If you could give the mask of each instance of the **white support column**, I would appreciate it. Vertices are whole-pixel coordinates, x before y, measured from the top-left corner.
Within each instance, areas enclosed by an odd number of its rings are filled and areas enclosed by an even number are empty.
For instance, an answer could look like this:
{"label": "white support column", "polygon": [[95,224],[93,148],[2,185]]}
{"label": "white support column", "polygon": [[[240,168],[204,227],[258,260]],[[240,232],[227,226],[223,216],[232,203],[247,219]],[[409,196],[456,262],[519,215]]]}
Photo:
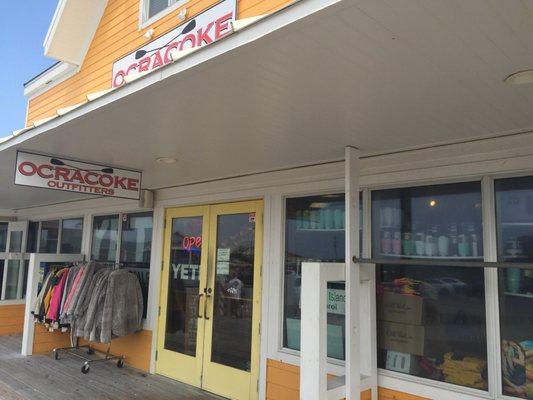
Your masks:
{"label": "white support column", "polygon": [[25,311],[23,328],[22,351],[21,350],[22,355],[27,356],[32,355],[34,332],[34,324],[33,317],[31,313],[33,305],[37,296],[39,273],[39,267],[37,258],[37,254],[33,253],[30,256],[28,272]]}
{"label": "white support column", "polygon": [[359,257],[359,149],[347,146],[345,150],[345,170],[346,232],[345,256],[346,270],[346,307],[345,311],[346,319],[346,400],[359,400],[361,391],[360,358],[360,331],[359,327],[360,319],[360,273],[359,266],[353,260],[354,255]]}
{"label": "white support column", "polygon": [[302,279],[301,286],[302,290],[301,303],[301,339],[300,400],[326,400],[327,392],[327,377],[326,373],[327,363],[327,299],[326,295],[327,281],[322,275],[323,271],[320,263],[302,263]]}

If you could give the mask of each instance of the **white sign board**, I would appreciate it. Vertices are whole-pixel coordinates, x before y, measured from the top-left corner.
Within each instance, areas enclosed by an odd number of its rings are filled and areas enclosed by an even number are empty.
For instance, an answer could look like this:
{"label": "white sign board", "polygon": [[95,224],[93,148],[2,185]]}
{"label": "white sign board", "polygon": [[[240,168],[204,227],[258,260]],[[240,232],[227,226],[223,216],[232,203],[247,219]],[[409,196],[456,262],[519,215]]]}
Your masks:
{"label": "white sign board", "polygon": [[224,38],[233,32],[232,23],[236,18],[236,0],[223,0],[192,19],[182,24],[144,46],[116,61],[113,65],[112,86],[117,88],[125,83],[125,78],[131,73],[141,73],[153,71],[174,61],[181,51],[203,47]]}
{"label": "white sign board", "polygon": [[35,154],[19,151],[17,155],[15,177],[15,184],[20,185],[102,196],[135,199],[140,199],[141,182],[142,176],[140,172],[114,168],[103,165],[82,162],[61,158]]}

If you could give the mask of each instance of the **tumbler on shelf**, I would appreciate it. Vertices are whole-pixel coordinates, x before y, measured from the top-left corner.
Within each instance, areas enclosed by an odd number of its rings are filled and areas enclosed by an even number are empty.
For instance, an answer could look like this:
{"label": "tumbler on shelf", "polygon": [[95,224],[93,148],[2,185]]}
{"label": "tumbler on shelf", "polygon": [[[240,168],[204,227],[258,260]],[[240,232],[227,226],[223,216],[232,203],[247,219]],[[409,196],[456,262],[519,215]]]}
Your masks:
{"label": "tumbler on shelf", "polygon": [[507,291],[511,293],[517,293],[520,291],[521,283],[521,276],[522,272],[520,268],[508,268],[506,271],[506,277]]}
{"label": "tumbler on shelf", "polygon": [[303,214],[302,210],[297,210],[296,213],[296,225],[297,229],[301,229],[303,224]]}
{"label": "tumbler on shelf", "polygon": [[421,232],[419,232],[415,234],[415,251],[417,256],[424,256],[425,254],[425,234]]}
{"label": "tumbler on shelf", "polygon": [[403,235],[402,248],[403,254],[407,256],[410,256],[413,252],[413,245],[412,234],[409,232],[405,232]]}
{"label": "tumbler on shelf", "polygon": [[325,223],[324,225],[325,229],[333,229],[335,228],[334,217],[334,211],[330,208],[325,208],[324,211],[324,215]]}
{"label": "tumbler on shelf", "polygon": [[392,250],[392,241],[391,236],[389,231],[384,231],[382,236],[381,245],[382,253],[385,254],[390,254]]}
{"label": "tumbler on shelf", "polygon": [[310,225],[310,214],[309,210],[304,210],[302,214],[302,228],[305,229],[309,229]]}
{"label": "tumbler on shelf", "polygon": [[394,235],[392,241],[392,253],[396,255],[401,255],[402,249],[402,243],[401,236],[401,232],[397,231],[393,233],[395,234]]}
{"label": "tumbler on shelf", "polygon": [[449,238],[444,235],[440,235],[438,239],[438,255],[441,257],[447,257],[449,253]]}
{"label": "tumbler on shelf", "polygon": [[334,228],[337,229],[342,229],[344,226],[344,218],[343,211],[339,209],[335,209],[334,212]]}

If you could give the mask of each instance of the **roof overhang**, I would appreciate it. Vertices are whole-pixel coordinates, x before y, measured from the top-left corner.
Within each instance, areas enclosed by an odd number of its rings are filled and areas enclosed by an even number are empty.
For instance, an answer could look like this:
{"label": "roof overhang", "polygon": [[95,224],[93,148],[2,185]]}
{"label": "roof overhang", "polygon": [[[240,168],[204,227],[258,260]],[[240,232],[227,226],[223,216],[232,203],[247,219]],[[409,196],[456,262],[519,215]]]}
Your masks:
{"label": "roof overhang", "polygon": [[44,42],[44,52],[46,56],[75,65],[81,65],[84,59],[106,6],[108,0],[59,0],[56,10]]}
{"label": "roof overhang", "polygon": [[[494,27],[494,20],[485,15],[482,21],[477,19],[477,8],[469,3],[462,19],[455,18],[453,7],[431,3],[438,9],[448,28],[437,27],[431,17],[437,10],[430,7],[415,14],[413,9],[400,7],[392,12],[388,1],[367,2],[307,0],[299,2],[224,39],[38,126],[0,144],[0,208],[10,209],[77,199],[80,195],[12,186],[16,150],[21,149],[143,171],[143,187],[152,189],[343,159],[345,145],[357,146],[365,156],[533,130],[533,90],[529,87],[511,87],[503,83],[502,78],[521,64],[533,63],[533,57],[517,45],[510,54],[496,51],[493,36],[476,35],[473,39],[471,29],[474,19],[480,30],[488,31]],[[507,34],[524,46],[533,34],[533,24],[523,19],[520,33]],[[163,165],[154,161],[160,155],[178,158],[177,164]],[[485,57],[492,56],[492,68],[487,68],[486,60],[471,49],[485,49]],[[495,6],[513,7],[505,0],[499,0]],[[516,15],[527,15],[518,9],[508,10]]]}

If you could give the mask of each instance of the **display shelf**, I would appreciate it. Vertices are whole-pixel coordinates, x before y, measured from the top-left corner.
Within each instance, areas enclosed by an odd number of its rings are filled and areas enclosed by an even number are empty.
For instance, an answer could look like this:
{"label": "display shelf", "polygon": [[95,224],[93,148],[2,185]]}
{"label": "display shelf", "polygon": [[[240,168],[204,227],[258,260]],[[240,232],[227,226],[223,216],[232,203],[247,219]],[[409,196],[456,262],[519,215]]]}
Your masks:
{"label": "display shelf", "polygon": [[457,257],[445,256],[429,256],[407,255],[385,254],[379,254],[379,258],[391,258],[395,259],[399,258],[404,259],[417,259],[440,260],[483,260],[483,256],[469,256],[463,257],[455,256]]}
{"label": "display shelf", "polygon": [[533,293],[518,293],[508,292],[504,292],[504,295],[514,297],[528,298],[533,299]]}
{"label": "display shelf", "polygon": [[343,228],[326,229],[324,228],[297,228],[296,231],[299,232],[343,232],[346,230]]}

